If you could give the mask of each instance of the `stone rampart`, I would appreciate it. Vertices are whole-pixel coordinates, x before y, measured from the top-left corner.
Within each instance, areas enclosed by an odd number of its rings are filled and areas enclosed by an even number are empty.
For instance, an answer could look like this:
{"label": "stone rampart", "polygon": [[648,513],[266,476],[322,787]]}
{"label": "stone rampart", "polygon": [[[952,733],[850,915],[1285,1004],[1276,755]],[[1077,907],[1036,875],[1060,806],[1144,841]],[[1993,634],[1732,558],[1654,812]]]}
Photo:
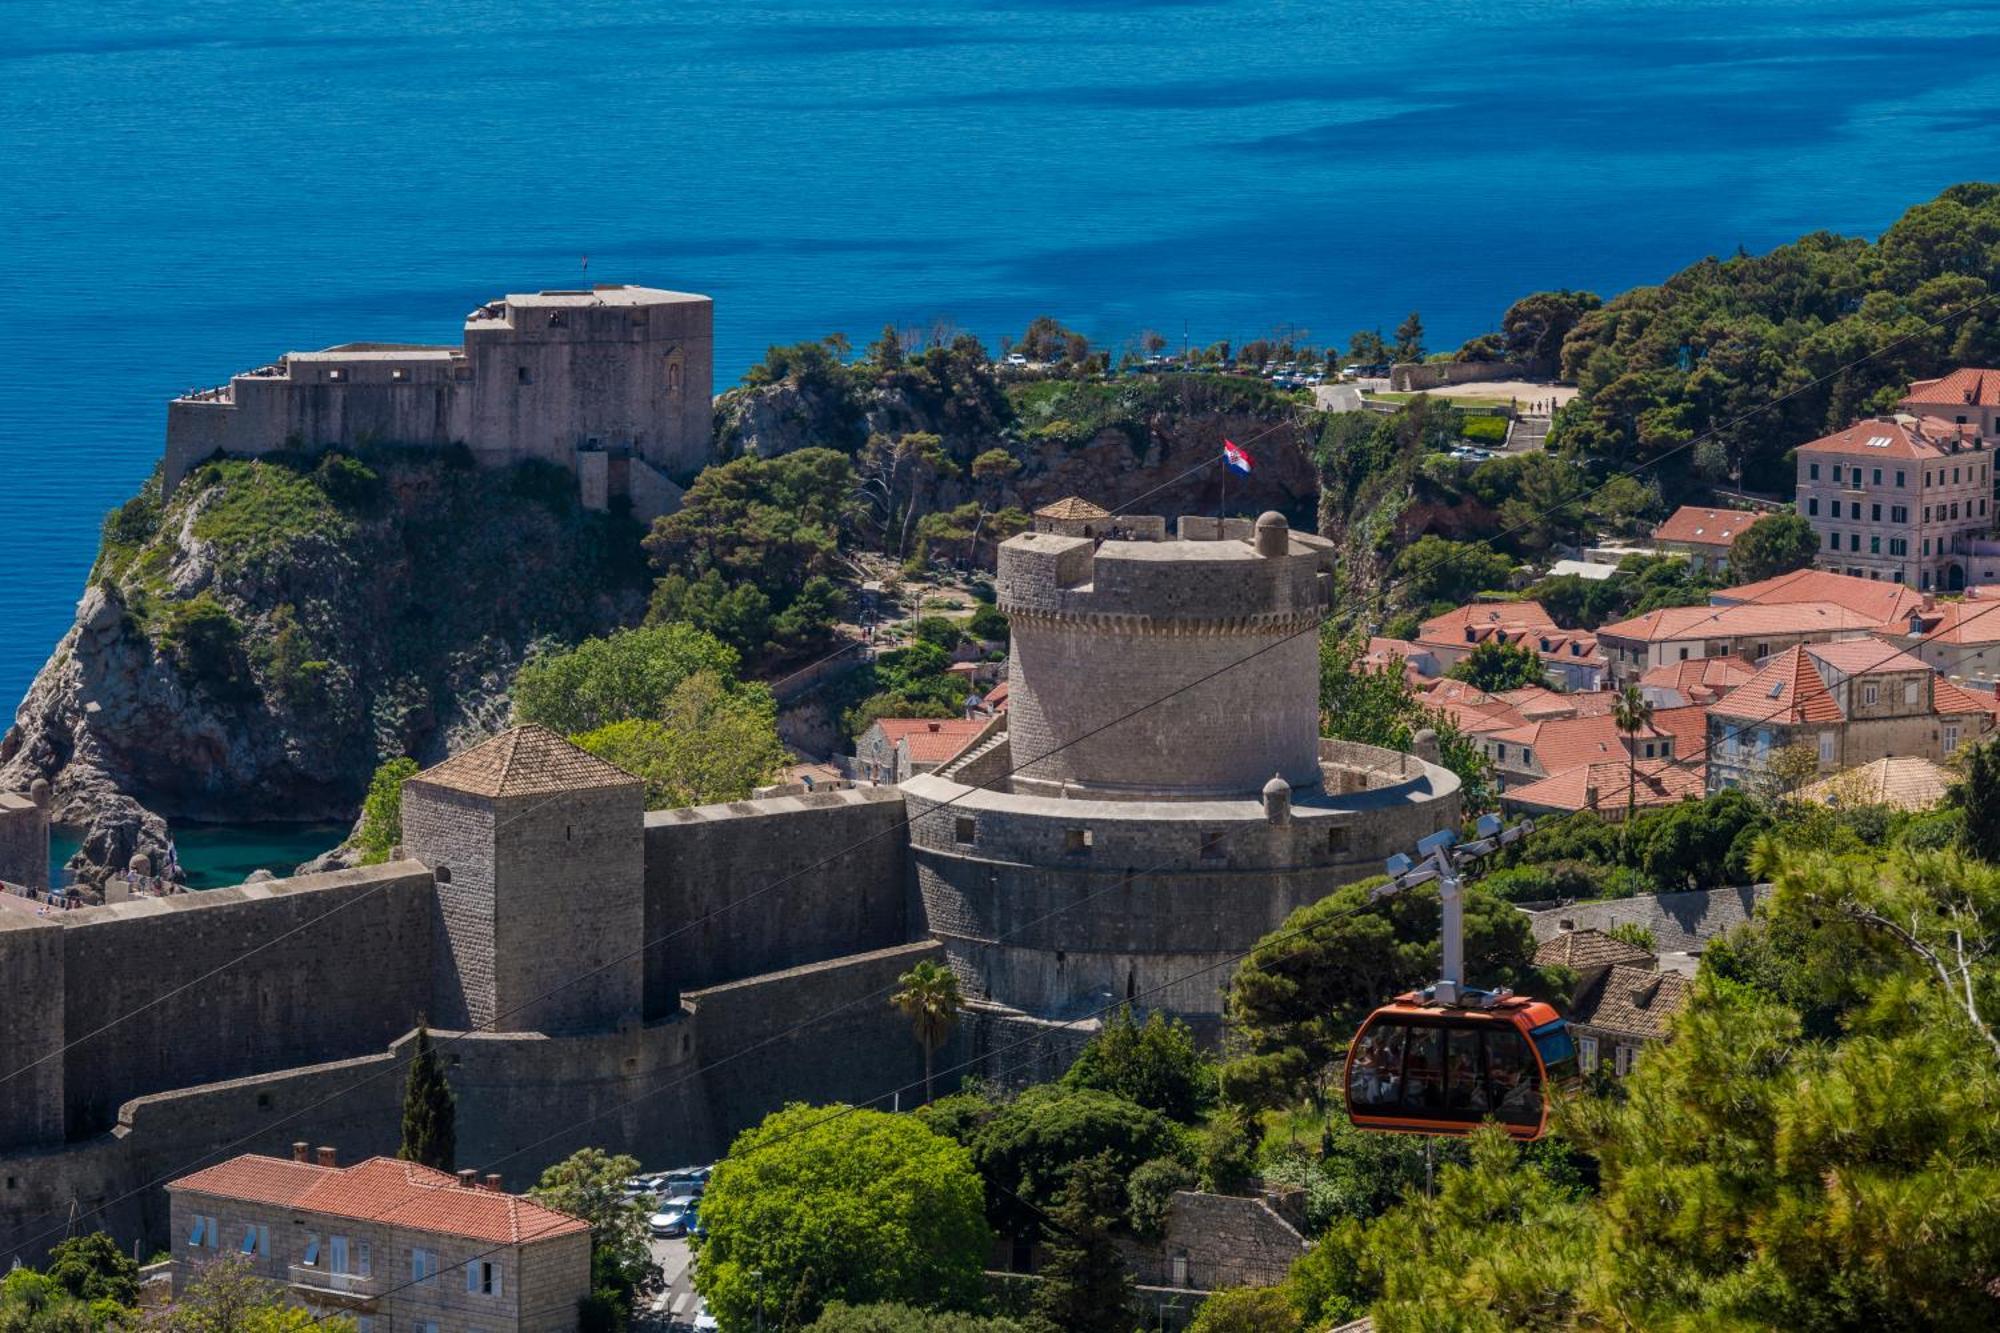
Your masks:
{"label": "stone rampart", "polygon": [[46,890],[49,886],[50,845],[46,805],[26,796],[0,791],[0,880],[33,889]]}
{"label": "stone rampart", "polygon": [[[902,944],[912,936],[902,794],[891,787],[853,789],[646,813],[645,820],[645,1015],[650,1019],[673,1013],[683,992],[845,955]],[[733,907],[754,894],[762,895],[752,906]]]}
{"label": "stone rampart", "polygon": [[1422,363],[1398,363],[1392,366],[1390,376],[1391,390],[1397,392],[1418,392],[1455,385],[1469,383],[1528,379],[1528,368],[1517,363],[1495,362],[1426,362]]}
{"label": "stone rampart", "polygon": [[377,1050],[412,1024],[429,1003],[432,966],[431,875],[421,864],[402,863],[75,910],[58,917],[65,956],[64,986],[48,1000],[46,1020],[60,1024],[70,1048],[62,1060],[66,1133],[75,1137],[109,1128],[120,1104],[135,1096]]}

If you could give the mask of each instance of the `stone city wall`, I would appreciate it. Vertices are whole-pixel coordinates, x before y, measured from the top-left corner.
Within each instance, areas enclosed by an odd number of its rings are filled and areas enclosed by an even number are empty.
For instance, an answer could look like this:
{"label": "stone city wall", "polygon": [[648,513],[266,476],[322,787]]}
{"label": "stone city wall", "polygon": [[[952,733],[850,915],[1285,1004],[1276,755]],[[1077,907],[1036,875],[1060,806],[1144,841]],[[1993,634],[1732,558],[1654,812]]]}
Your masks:
{"label": "stone city wall", "polygon": [[[645,815],[645,1014],[651,1019],[673,1012],[683,992],[849,954],[905,943],[912,935],[902,797],[893,787],[854,789],[652,812]],[[731,906],[759,893],[755,905]]]}
{"label": "stone city wall", "polygon": [[370,1052],[409,1028],[430,998],[432,923],[431,875],[421,864],[402,863],[75,910],[62,915],[65,986],[47,999],[46,1020],[60,1025],[70,1045],[63,1062],[66,1131],[71,1138],[109,1128],[122,1102],[147,1093]]}
{"label": "stone city wall", "polygon": [[33,889],[46,890],[49,886],[50,847],[46,808],[29,797],[0,791],[0,880]]}
{"label": "stone city wall", "polygon": [[1527,368],[1517,363],[1495,362],[1432,362],[1428,363],[1399,363],[1392,366],[1390,376],[1391,390],[1395,392],[1417,392],[1459,384],[1529,378]]}

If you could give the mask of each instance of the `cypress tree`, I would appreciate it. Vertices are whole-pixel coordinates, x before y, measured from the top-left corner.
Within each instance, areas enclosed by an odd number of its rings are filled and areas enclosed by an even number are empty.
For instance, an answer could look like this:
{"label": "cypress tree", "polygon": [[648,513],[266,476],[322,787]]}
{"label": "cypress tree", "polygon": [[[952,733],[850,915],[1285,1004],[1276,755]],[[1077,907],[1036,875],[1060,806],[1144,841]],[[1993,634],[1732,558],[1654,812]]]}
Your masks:
{"label": "cypress tree", "polygon": [[1972,747],[1962,778],[1953,791],[1956,802],[1964,812],[1964,837],[1966,849],[1973,855],[1992,864],[2000,864],[2000,742],[1990,742]]}
{"label": "cypress tree", "polygon": [[1047,1214],[1051,1228],[1033,1299],[1030,1327],[1038,1333],[1128,1333],[1134,1326],[1132,1280],[1111,1231],[1120,1217],[1120,1188],[1115,1165],[1108,1153],[1079,1162],[1072,1172],[1060,1203]]}
{"label": "cypress tree", "polygon": [[420,1021],[406,1083],[402,1123],[402,1138],[397,1157],[448,1172],[455,1170],[456,1147],[455,1100],[425,1023]]}

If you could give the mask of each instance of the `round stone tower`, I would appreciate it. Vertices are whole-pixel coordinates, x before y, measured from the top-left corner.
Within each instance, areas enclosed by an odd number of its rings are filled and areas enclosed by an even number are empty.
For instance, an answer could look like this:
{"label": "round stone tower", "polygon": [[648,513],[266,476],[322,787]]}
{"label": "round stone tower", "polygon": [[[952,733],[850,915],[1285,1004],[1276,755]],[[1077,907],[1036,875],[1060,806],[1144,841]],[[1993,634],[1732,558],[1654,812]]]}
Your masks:
{"label": "round stone tower", "polygon": [[1259,792],[1274,771],[1297,790],[1319,786],[1316,627],[1327,611],[1330,584],[1328,543],[1290,531],[1283,516],[1269,512],[1255,521],[1182,519],[1177,540],[1102,540],[1050,532],[1024,533],[1001,546],[997,600],[1013,626],[1008,728],[1017,790],[1116,799],[1197,798]]}

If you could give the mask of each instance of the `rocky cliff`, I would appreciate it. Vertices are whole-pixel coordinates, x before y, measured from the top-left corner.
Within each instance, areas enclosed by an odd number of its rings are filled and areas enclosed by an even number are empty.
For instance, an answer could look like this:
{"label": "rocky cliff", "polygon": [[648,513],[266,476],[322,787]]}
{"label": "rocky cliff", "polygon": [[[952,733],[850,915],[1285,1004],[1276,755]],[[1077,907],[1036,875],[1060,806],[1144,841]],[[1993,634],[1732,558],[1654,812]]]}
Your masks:
{"label": "rocky cliff", "polygon": [[217,461],[202,466],[162,505],[156,482],[107,520],[100,556],[72,626],[36,678],[0,745],[0,789],[23,790],[38,776],[53,784],[55,820],[84,832],[83,857],[95,868],[121,868],[135,851],[159,852],[170,820],[350,819],[376,765],[398,755],[440,759],[458,738],[504,724],[506,682],[532,643],[544,637],[570,640],[638,618],[648,583],[634,522],[579,510],[573,479],[556,468],[481,471],[463,453],[399,453]]}

